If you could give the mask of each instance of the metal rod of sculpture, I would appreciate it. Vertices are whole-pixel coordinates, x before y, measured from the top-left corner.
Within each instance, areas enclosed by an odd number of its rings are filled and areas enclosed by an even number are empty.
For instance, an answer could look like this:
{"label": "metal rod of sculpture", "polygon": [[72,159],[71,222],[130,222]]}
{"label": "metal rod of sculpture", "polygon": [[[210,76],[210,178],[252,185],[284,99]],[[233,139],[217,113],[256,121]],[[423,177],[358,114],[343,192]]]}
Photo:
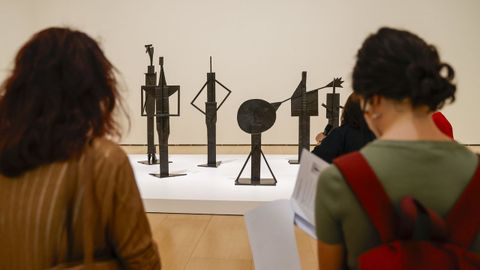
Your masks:
{"label": "metal rod of sculpture", "polygon": [[[150,64],[147,68],[147,73],[145,73],[145,85],[141,87],[142,92],[141,109],[141,115],[147,117],[147,161],[139,161],[139,163],[150,165],[153,164],[159,164],[156,155],[156,150],[154,142],[154,126],[155,104],[155,90],[157,78],[157,74],[155,71],[155,67],[153,64],[153,58],[154,50],[153,45],[150,44],[146,45],[145,44],[146,52],[149,56]],[[145,102],[144,99],[144,95],[145,97]]]}
{"label": "metal rod of sculpture", "polygon": [[[279,108],[274,106],[274,105],[263,100],[254,99],[244,102],[240,107],[237,116],[237,120],[242,130],[251,134],[251,150],[236,179],[235,184],[238,185],[276,185],[277,181],[275,176],[261,148],[261,134],[270,128],[274,124],[276,117],[276,110]],[[261,159],[263,158],[273,178],[261,179]],[[250,158],[251,158],[251,169],[250,178],[240,178]]]}
{"label": "metal rod of sculpture", "polygon": [[[159,83],[155,90],[156,112],[155,116],[157,125],[157,131],[159,139],[159,150],[160,170],[160,174],[151,174],[154,176],[162,178],[167,177],[171,177],[184,175],[186,174],[173,174],[169,173],[168,148],[168,141],[170,133],[170,116],[180,116],[180,85],[167,85],[165,77],[164,66],[164,58],[160,56],[159,60],[160,68]],[[177,114],[170,114],[169,103],[169,97],[177,92]]]}
{"label": "metal rod of sculpture", "polygon": [[[226,87],[215,78],[215,74],[212,70],[212,57],[210,57],[210,71],[207,75],[207,80],[206,82],[191,102],[190,104],[206,116],[207,135],[208,151],[207,164],[197,165],[203,167],[218,167],[221,163],[221,161],[216,162],[216,132],[217,112],[229,96],[231,94],[231,90]],[[196,100],[205,88],[207,88],[207,100],[205,103],[205,111],[194,104]],[[227,91],[227,94],[217,107],[216,96],[216,82]]]}

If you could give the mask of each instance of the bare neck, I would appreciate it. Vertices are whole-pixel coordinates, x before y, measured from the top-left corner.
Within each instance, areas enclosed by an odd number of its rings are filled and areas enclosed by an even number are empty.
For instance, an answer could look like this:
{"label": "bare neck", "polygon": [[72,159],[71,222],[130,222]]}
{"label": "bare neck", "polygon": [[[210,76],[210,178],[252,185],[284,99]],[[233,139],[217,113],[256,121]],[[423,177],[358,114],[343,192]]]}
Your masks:
{"label": "bare neck", "polygon": [[398,140],[417,141],[421,140],[430,141],[451,141],[451,139],[440,131],[436,126],[432,119],[431,114],[424,111],[416,110],[406,110],[402,111],[393,111],[385,115],[384,124],[384,132],[381,134],[380,139],[387,140]]}

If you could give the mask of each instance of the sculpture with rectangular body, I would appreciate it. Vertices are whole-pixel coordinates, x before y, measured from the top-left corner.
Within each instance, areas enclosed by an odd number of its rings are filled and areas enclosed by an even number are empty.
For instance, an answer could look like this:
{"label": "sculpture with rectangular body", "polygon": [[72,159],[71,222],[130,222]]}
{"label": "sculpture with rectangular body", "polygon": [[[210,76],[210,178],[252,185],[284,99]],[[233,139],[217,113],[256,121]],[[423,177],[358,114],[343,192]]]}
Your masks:
{"label": "sculpture with rectangular body", "polygon": [[[147,164],[160,163],[160,172],[151,175],[162,178],[167,177],[181,176],[186,174],[171,174],[169,171],[168,148],[168,141],[170,133],[170,117],[180,116],[180,85],[168,85],[166,82],[164,67],[164,57],[159,57],[160,71],[158,86],[156,83],[156,75],[153,64],[153,47],[150,45],[146,45],[150,58],[149,74],[146,74],[147,81],[146,85],[142,87],[141,104],[142,102],[142,116],[147,116],[147,127],[148,157]],[[153,131],[153,116],[156,120],[156,125],[159,141],[159,162],[156,161]],[[174,115],[170,113],[169,103],[170,97],[177,92],[177,111]]]}

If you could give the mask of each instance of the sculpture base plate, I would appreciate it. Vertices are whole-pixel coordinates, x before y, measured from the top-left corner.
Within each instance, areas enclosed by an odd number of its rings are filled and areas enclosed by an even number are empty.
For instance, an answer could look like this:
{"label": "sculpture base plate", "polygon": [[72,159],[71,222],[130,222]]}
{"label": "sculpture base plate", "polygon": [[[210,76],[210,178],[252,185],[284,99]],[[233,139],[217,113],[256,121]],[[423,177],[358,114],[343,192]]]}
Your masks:
{"label": "sculpture base plate", "polygon": [[299,160],[289,160],[288,163],[291,164],[300,164]]}
{"label": "sculpture base plate", "polygon": [[138,163],[146,165],[153,165],[160,164],[160,161],[157,159],[155,162],[151,163],[150,164],[148,160],[146,160],[138,161]]}
{"label": "sculpture base plate", "polygon": [[251,185],[270,186],[276,186],[276,180],[272,178],[268,178],[256,180],[252,180],[251,178],[239,178],[235,183],[235,185]]}
{"label": "sculpture base plate", "polygon": [[222,162],[220,161],[216,161],[218,162],[212,164],[208,163],[206,164],[196,165],[199,167],[206,167],[215,168],[219,167]]}
{"label": "sculpture base plate", "polygon": [[158,178],[164,178],[173,177],[184,176],[188,174],[170,174],[165,176],[164,174],[163,176],[159,173],[150,173],[150,175],[151,175]]}
{"label": "sculpture base plate", "polygon": [[[148,160],[138,161],[138,163],[146,165],[156,165],[160,164],[160,160],[156,159],[158,160],[154,163],[149,163]],[[169,161],[169,163],[174,163],[171,161]]]}

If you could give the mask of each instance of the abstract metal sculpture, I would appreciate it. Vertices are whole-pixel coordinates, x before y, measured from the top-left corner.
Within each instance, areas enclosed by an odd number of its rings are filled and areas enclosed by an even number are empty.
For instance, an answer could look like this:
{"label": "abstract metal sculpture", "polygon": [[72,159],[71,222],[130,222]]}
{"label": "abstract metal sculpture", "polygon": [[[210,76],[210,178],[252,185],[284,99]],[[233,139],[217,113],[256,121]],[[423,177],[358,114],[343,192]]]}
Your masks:
{"label": "abstract metal sculpture", "polygon": [[[145,111],[147,111],[146,117],[155,117],[158,136],[159,138],[159,155],[160,173],[151,175],[162,178],[167,177],[171,177],[184,175],[186,174],[169,174],[168,147],[168,140],[170,132],[170,128],[169,121],[171,116],[180,116],[180,85],[167,85],[165,77],[164,66],[164,61],[163,57],[159,57],[160,71],[159,81],[158,85],[152,84],[152,79],[156,78],[156,73],[154,73],[153,60],[153,47],[150,45],[146,45],[149,54],[151,58],[149,69],[149,73],[153,73],[155,76],[150,75],[148,83],[142,87],[141,104],[142,102],[142,116],[145,116]],[[169,97],[177,92],[177,111],[174,115],[170,113],[169,104]],[[149,134],[149,157],[148,164],[149,164],[156,159],[153,145],[153,153],[150,147],[153,143],[153,136]],[[149,130],[147,130],[153,134],[153,122],[148,124]]]}
{"label": "abstract metal sculpture", "polygon": [[[252,99],[244,102],[240,107],[237,114],[237,121],[241,129],[247,133],[251,134],[251,150],[248,157],[243,166],[235,182],[236,185],[276,185],[277,181],[263,152],[261,149],[261,133],[272,127],[276,119],[276,111],[278,108],[264,100],[258,99]],[[260,173],[261,171],[261,158],[262,156],[273,178],[265,179],[261,179]],[[240,178],[243,171],[250,158],[252,158],[251,165],[251,174],[250,178]]]}
{"label": "abstract metal sculpture", "polygon": [[[207,133],[208,153],[207,164],[197,165],[203,167],[218,167],[221,163],[221,161],[216,161],[216,132],[217,112],[229,96],[231,93],[231,91],[221,83],[216,80],[214,71],[212,73],[212,57],[210,57],[210,71],[207,75],[207,80],[206,82],[191,102],[190,104],[206,116]],[[207,100],[205,103],[205,111],[194,104],[196,100],[203,91],[207,86]],[[216,82],[227,91],[227,94],[217,107],[216,96]]]}
{"label": "abstract metal sculpture", "polygon": [[[328,84],[322,87],[306,92],[306,72],[302,72],[302,79],[300,83],[292,96],[280,102],[270,103],[260,99],[254,99],[245,101],[240,107],[237,114],[237,120],[241,129],[251,135],[251,151],[238,176],[235,183],[237,185],[276,185],[277,181],[261,149],[261,133],[272,127],[276,119],[276,112],[281,105],[290,100],[291,104],[292,116],[299,116],[299,153],[298,160],[300,160],[300,155],[303,148],[309,149],[310,116],[314,115],[318,115],[318,91],[327,88],[341,88],[343,82],[341,78],[336,78]],[[260,169],[261,161],[260,154],[264,159],[268,168],[274,179],[260,179]],[[252,158],[251,169],[251,178],[240,178],[241,175],[250,157]],[[330,107],[335,110],[327,115],[337,116],[338,123],[338,114],[339,107],[332,106]],[[327,106],[331,104],[327,100]],[[289,163],[294,164],[290,160]],[[337,96],[332,97],[339,98]]]}
{"label": "abstract metal sculpture", "polygon": [[280,104],[288,100],[291,100],[291,116],[299,116],[299,132],[298,155],[297,160],[289,160],[289,164],[299,164],[302,150],[303,148],[309,150],[310,146],[310,116],[318,116],[318,91],[327,88],[333,88],[334,94],[327,94],[327,105],[322,104],[323,107],[327,106],[327,116],[330,124],[330,118],[334,124],[335,120],[336,115],[336,127],[338,127],[339,94],[334,92],[336,87],[341,88],[343,82],[340,78],[336,78],[331,82],[325,86],[306,92],[306,78],[307,74],[304,70],[302,73],[302,79],[291,98],[281,101]]}
{"label": "abstract metal sculpture", "polygon": [[143,92],[145,92],[145,104],[142,97],[141,108],[141,115],[147,117],[147,160],[143,161],[139,161],[139,163],[150,165],[154,164],[158,164],[158,160],[156,156],[156,150],[154,142],[154,126],[155,104],[155,89],[157,77],[157,73],[155,71],[155,67],[153,64],[153,58],[154,50],[152,44],[145,45],[146,53],[148,53],[150,61],[150,65],[148,67],[147,73],[145,73],[145,85],[141,87],[143,98]]}
{"label": "abstract metal sculpture", "polygon": [[[168,140],[170,133],[170,116],[176,117],[180,116],[180,85],[167,85],[164,70],[164,58],[160,56],[159,60],[160,68],[159,85],[156,89],[155,93],[156,101],[156,117],[157,131],[159,139],[159,148],[160,170],[160,174],[151,174],[151,175],[162,178],[167,177],[172,177],[186,175],[184,174],[169,174],[168,147]],[[177,92],[177,113],[171,115],[169,108],[169,97]]]}

